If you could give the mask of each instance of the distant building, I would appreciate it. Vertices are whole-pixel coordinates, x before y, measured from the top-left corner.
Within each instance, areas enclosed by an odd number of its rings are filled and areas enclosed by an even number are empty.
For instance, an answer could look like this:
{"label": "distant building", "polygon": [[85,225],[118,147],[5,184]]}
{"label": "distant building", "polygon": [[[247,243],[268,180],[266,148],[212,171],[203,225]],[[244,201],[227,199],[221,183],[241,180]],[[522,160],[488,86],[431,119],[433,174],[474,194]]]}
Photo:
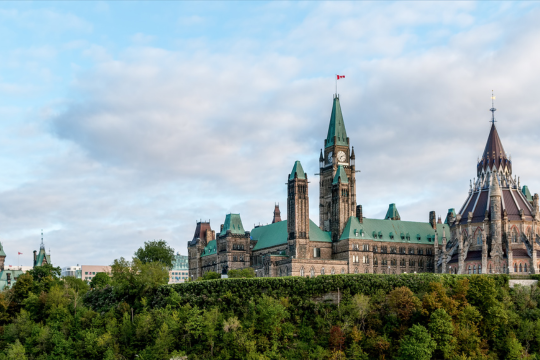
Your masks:
{"label": "distant building", "polygon": [[106,273],[110,275],[111,273],[111,267],[109,266],[97,265],[82,265],[81,268],[81,274],[82,280],[89,281],[99,273],[102,272]]}
{"label": "distant building", "polygon": [[63,277],[72,276],[70,277],[75,277],[81,279],[82,279],[82,269],[80,265],[78,264],[75,266],[71,266],[62,268],[61,276]]}
{"label": "distant building", "polygon": [[42,266],[46,264],[48,264],[52,265],[50,253],[46,254],[45,246],[43,240],[43,231],[41,234],[41,243],[39,252],[35,250],[34,249],[33,255],[34,253],[33,260],[33,265],[34,267],[38,266]]}
{"label": "distant building", "polygon": [[9,265],[5,270],[5,262],[6,254],[1,243],[0,244],[0,291],[1,291],[7,288],[11,288],[15,283],[20,275],[24,274],[28,269],[28,267],[24,267],[20,266],[16,267]]}
{"label": "distant building", "polygon": [[181,255],[178,253],[175,257],[173,264],[173,268],[169,272],[169,284],[177,283],[181,283],[188,279],[189,275],[188,256]]}

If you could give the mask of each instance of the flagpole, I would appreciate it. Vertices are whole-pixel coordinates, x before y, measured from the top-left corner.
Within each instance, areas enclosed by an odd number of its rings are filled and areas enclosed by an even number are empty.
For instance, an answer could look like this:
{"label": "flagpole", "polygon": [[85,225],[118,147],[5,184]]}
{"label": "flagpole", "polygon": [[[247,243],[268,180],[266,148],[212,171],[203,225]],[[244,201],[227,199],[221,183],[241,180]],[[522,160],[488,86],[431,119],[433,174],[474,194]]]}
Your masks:
{"label": "flagpole", "polygon": [[337,79],[338,77],[336,73],[336,78],[335,79],[336,87],[335,85],[336,89],[336,97],[337,95]]}

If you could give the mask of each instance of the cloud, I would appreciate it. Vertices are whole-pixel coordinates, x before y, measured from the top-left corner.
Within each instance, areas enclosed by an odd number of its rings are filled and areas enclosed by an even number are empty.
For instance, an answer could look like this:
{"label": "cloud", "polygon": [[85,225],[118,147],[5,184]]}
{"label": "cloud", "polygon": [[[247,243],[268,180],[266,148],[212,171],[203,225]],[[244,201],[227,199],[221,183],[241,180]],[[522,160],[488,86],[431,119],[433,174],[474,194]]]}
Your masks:
{"label": "cloud", "polygon": [[[214,42],[208,35],[204,40],[178,39],[189,46],[172,48],[137,44],[112,53],[100,43],[83,43],[83,50],[96,64],[85,70],[78,70],[64,100],[51,106],[40,144],[28,147],[31,154],[42,152],[28,181],[4,190],[0,196],[0,221],[13,246],[24,242],[26,252],[37,245],[36,223],[42,225],[61,265],[86,261],[108,265],[115,257],[131,255],[144,240],[164,238],[184,255],[197,219],[210,219],[216,230],[228,211],[241,212],[245,228],[271,221],[274,202],[280,202],[286,216],[285,180],[295,160],[301,160],[310,178],[311,218],[318,223],[318,156],[328,127],[336,71],[347,75],[339,90],[347,131],[356,152],[357,198],[367,217],[383,217],[389,203],[396,202],[403,219],[427,221],[430,209],[443,216],[450,207],[459,208],[465,199],[470,178],[476,176],[476,157],[482,153],[489,130],[490,90],[496,89],[500,136],[507,151],[513,153],[514,169],[534,191],[540,188],[534,165],[539,131],[535,116],[539,111],[534,90],[539,78],[534,69],[540,57],[536,8],[479,19],[480,9],[473,3],[352,3],[292,4],[258,4],[262,18],[238,20],[238,33]],[[282,11],[284,5],[305,13],[301,20],[279,19],[291,27],[273,28],[265,20]],[[269,33],[263,42],[242,29]]]}

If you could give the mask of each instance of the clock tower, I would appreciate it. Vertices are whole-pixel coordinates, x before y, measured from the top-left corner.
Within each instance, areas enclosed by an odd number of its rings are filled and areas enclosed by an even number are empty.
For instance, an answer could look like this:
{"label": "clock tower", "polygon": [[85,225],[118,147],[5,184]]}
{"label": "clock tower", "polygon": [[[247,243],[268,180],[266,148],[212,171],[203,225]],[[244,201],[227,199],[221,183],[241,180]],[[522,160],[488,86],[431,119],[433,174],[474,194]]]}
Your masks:
{"label": "clock tower", "polygon": [[[328,130],[327,137],[324,141],[324,150],[321,149],[320,160],[320,190],[319,213],[319,227],[324,231],[332,231],[332,239],[337,239],[341,236],[342,226],[333,223],[345,219],[345,223],[350,216],[355,216],[356,200],[355,161],[354,149],[351,149],[344,122],[340,104],[339,95],[334,95],[333,102],[333,106]],[[338,201],[335,192],[333,197],[333,185],[338,169],[343,174],[342,179],[347,179],[347,183],[341,182],[340,187],[346,188],[339,191],[340,196],[342,190],[347,190],[342,193],[348,195],[346,200],[340,197]],[[335,215],[337,206],[344,210],[340,215],[338,220]],[[348,202],[346,206],[340,206],[334,202],[339,201],[341,204],[344,200]]]}

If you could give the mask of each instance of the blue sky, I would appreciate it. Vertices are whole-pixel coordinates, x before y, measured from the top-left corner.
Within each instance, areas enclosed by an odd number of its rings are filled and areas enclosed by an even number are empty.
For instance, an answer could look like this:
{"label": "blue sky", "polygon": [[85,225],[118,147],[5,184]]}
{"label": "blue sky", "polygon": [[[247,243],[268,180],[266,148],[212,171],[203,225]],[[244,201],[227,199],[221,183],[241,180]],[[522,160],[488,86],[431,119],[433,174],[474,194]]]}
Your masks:
{"label": "blue sky", "polygon": [[487,138],[491,89],[495,89],[498,125],[505,150],[513,155],[515,173],[536,193],[540,187],[536,166],[540,131],[538,94],[540,51],[540,10],[535,2],[51,2],[0,2],[0,239],[8,256],[6,263],[16,265],[17,251],[23,252],[20,264],[31,265],[31,252],[38,247],[41,228],[56,265],[110,264],[115,257],[129,257],[146,240],[163,238],[184,255],[197,219],[209,219],[216,230],[228,212],[239,212],[248,230],[256,223],[270,223],[274,202],[280,202],[286,215],[284,182],[295,160],[301,161],[312,180],[310,191],[311,218],[318,224],[318,189],[316,177],[319,151],[327,130],[336,73],[347,75],[338,85],[347,131],[355,150],[360,173],[357,180],[357,200],[368,217],[383,217],[389,203],[395,202],[404,220],[427,221],[430,209],[443,216],[450,207],[460,208]]}

